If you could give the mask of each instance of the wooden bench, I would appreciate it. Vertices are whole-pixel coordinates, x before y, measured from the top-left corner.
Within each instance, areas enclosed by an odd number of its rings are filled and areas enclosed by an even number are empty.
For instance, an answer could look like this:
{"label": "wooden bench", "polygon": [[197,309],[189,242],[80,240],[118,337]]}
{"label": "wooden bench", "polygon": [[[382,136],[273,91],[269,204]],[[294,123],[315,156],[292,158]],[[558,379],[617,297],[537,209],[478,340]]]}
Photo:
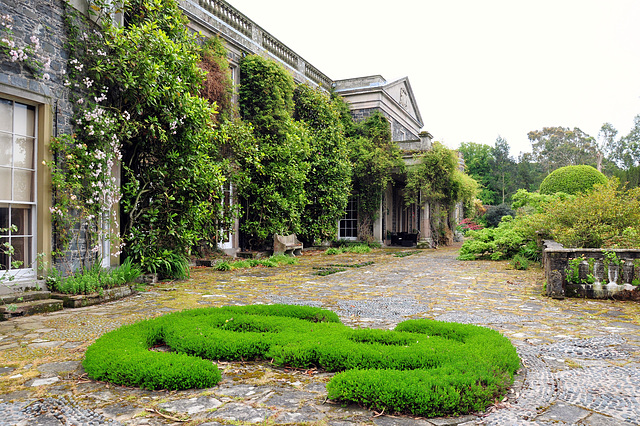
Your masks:
{"label": "wooden bench", "polygon": [[303,245],[297,238],[295,234],[286,235],[286,236],[275,234],[274,237],[274,245],[273,254],[290,254],[294,256],[302,254]]}

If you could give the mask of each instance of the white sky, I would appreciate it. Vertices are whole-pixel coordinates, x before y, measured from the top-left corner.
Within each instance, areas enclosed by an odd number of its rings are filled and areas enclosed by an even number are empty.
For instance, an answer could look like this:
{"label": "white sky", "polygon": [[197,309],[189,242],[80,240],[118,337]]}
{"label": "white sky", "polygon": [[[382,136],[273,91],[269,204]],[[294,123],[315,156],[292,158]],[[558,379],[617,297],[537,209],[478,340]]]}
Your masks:
{"label": "white sky", "polygon": [[227,0],[234,6],[332,79],[340,79],[380,74],[389,82],[408,75],[427,131],[453,149],[463,142],[475,142],[493,145],[499,134],[511,145],[512,157],[532,149],[526,133],[548,126],[578,127],[595,138],[602,123],[611,122],[624,136],[630,131],[635,116],[640,113],[640,1],[635,0],[324,0],[314,2],[295,0]]}

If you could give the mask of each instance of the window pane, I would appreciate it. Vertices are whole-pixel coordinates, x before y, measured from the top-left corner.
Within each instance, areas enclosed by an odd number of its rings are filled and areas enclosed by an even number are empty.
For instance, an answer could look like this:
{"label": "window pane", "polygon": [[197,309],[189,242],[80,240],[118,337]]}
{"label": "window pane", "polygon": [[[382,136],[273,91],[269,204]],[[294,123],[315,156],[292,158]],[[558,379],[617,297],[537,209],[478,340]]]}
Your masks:
{"label": "window pane", "polygon": [[2,271],[6,271],[8,269],[9,263],[9,257],[5,252],[6,249],[5,244],[8,243],[9,239],[5,237],[6,238],[0,238],[0,274],[2,274]]}
{"label": "window pane", "polygon": [[11,132],[13,131],[13,102],[5,99],[0,99],[0,131],[4,131]]}
{"label": "window pane", "polygon": [[35,136],[35,107],[17,103],[15,103],[14,112],[15,116],[14,125],[14,133],[16,134],[30,136]]}
{"label": "window pane", "polygon": [[30,267],[31,259],[30,260],[31,243],[31,238],[27,237],[22,237],[18,238],[11,238],[11,243],[14,249],[14,253],[11,259],[11,263],[18,261],[23,263],[16,268],[14,265],[10,265],[12,269],[20,269]]}
{"label": "window pane", "polygon": [[12,138],[10,134],[0,133],[0,166],[11,166],[12,162]]}
{"label": "window pane", "polygon": [[[9,221],[9,210],[8,205],[5,204],[4,206],[0,207],[0,235],[8,235]],[[2,231],[2,229],[7,229],[6,231]]]}
{"label": "window pane", "polygon": [[34,172],[30,171],[18,170],[14,170],[14,178],[13,199],[16,201],[30,202],[33,201],[33,182]]}
{"label": "window pane", "polygon": [[16,207],[16,205],[13,205],[11,211],[11,224],[17,226],[17,231],[12,233],[12,235],[31,235],[31,208],[27,207]]}
{"label": "window pane", "polygon": [[11,169],[4,167],[0,167],[0,200],[11,200],[11,185],[12,181],[11,176]]}
{"label": "window pane", "polygon": [[33,156],[34,138],[16,137],[15,141],[13,154],[14,156],[14,167],[17,167],[33,169],[34,167],[34,160]]}

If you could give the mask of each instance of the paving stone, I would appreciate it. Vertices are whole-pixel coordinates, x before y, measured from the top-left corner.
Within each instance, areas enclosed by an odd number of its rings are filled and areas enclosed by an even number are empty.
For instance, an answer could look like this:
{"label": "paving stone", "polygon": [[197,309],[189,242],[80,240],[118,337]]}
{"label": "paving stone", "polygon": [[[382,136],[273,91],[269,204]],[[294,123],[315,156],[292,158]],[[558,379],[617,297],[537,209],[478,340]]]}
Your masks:
{"label": "paving stone", "polygon": [[202,396],[204,397],[197,397],[173,401],[161,404],[158,406],[170,412],[175,412],[184,413],[191,415],[199,413],[218,408],[224,403],[215,398],[208,397]]}
{"label": "paving stone", "polygon": [[563,422],[573,424],[587,417],[591,413],[583,408],[559,402],[554,404],[540,416],[535,419],[541,421]]}
{"label": "paving stone", "polygon": [[408,417],[393,417],[384,416],[373,419],[373,423],[377,426],[431,426],[435,423],[421,419],[417,419]]}
{"label": "paving stone", "polygon": [[276,414],[276,411],[260,408],[254,408],[248,405],[237,403],[227,403],[222,407],[208,416],[208,417],[228,421],[235,421],[252,424],[264,422],[268,418]]}
{"label": "paving stone", "polygon": [[470,421],[475,421],[477,418],[474,416],[460,416],[462,417],[439,418],[435,418],[429,419],[429,422],[436,426],[451,426],[458,425],[462,423],[466,423]]}
{"label": "paving stone", "polygon": [[632,426],[632,423],[628,423],[616,418],[609,417],[596,413],[594,413],[583,419],[579,423],[580,425],[591,426]]}
{"label": "paving stone", "polygon": [[42,364],[37,367],[38,371],[44,373],[57,374],[63,372],[71,372],[77,370],[81,367],[81,361],[68,361],[66,362],[56,362],[52,363]]}
{"label": "paving stone", "polygon": [[33,381],[30,385],[31,387],[35,387],[49,385],[57,382],[60,380],[59,377],[49,377],[51,378],[46,378],[33,380]]}

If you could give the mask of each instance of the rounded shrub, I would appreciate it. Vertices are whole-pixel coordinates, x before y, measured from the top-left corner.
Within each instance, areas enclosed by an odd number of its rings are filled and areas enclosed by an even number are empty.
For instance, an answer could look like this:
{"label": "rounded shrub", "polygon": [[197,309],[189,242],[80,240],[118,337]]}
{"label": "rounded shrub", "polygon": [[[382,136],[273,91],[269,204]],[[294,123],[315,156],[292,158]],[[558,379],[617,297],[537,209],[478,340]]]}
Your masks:
{"label": "rounded shrub", "polygon": [[501,204],[497,206],[490,206],[487,210],[485,217],[486,222],[488,226],[493,228],[497,227],[500,223],[503,217],[508,216],[515,217],[516,213],[506,204]]}
{"label": "rounded shrub", "polygon": [[[411,320],[400,323],[395,330],[352,329],[342,324],[334,312],[312,307],[285,305],[257,305],[188,310],[127,326],[101,336],[87,351],[83,365],[91,378],[151,389],[180,389],[212,386],[220,380],[220,374],[211,360],[269,360],[276,365],[303,368],[317,367],[337,373],[327,385],[328,397],[335,400],[358,403],[372,409],[426,416],[454,415],[482,410],[504,394],[520,364],[516,351],[507,338],[493,330],[479,326],[424,320]],[[151,352],[149,348],[158,343],[165,343],[175,351],[168,353]]]}
{"label": "rounded shrub", "polygon": [[563,192],[569,194],[576,194],[590,191],[595,184],[607,184],[607,177],[592,166],[582,165],[568,166],[557,169],[550,173],[543,181],[540,186],[540,194],[554,194],[559,192]]}

